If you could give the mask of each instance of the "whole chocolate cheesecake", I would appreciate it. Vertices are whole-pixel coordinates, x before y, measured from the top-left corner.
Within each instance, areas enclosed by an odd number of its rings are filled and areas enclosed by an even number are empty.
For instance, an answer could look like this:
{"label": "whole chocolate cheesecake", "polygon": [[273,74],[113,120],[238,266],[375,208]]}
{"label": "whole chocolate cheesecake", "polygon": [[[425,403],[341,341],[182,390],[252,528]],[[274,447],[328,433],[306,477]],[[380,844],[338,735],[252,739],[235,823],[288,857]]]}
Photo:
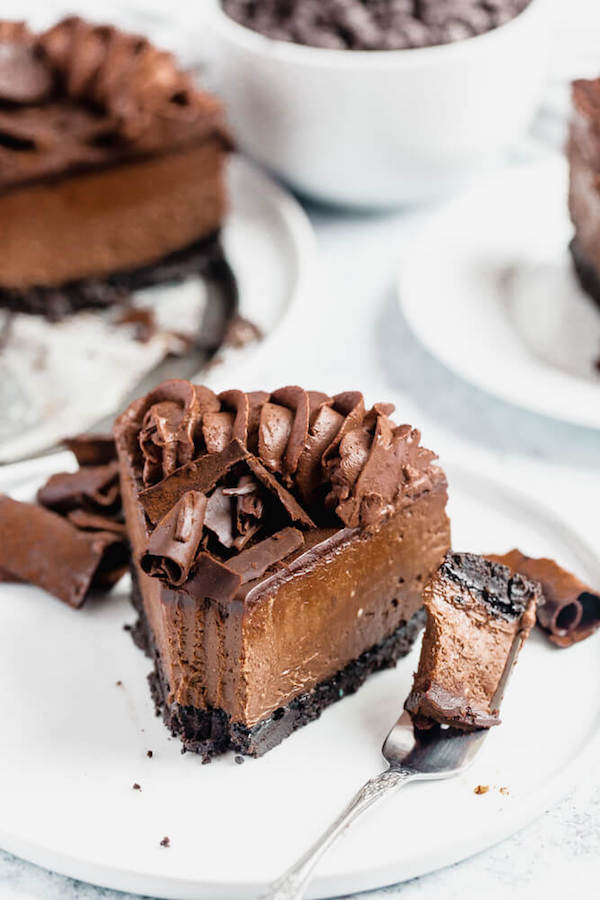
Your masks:
{"label": "whole chocolate cheesecake", "polygon": [[206,760],[229,749],[257,757],[318,715],[327,705],[356,690],[371,672],[393,664],[410,649],[423,623],[422,588],[442,560],[450,544],[446,480],[432,453],[420,446],[419,431],[391,422],[392,405],[379,404],[367,411],[360,392],[332,396],[291,386],[271,393],[230,390],[219,395],[184,381],[169,381],[131,405],[115,423],[123,504],[133,557],[134,602],[140,615],[134,636],[155,662],[150,684],[157,705],[172,733]]}
{"label": "whole chocolate cheesecake", "polygon": [[218,235],[226,207],[224,163],[230,145],[220,101],[196,88],[190,76],[179,69],[171,55],[154,47],[147,39],[107,26],[96,26],[72,16],[42,34],[32,34],[22,23],[0,22],[0,272],[0,305],[22,311],[55,314],[85,307],[103,306],[121,299],[130,290],[204,269],[220,257]]}
{"label": "whole chocolate cheesecake", "polygon": [[579,79],[572,84],[572,111],[567,150],[569,169],[569,209],[575,232],[571,245],[571,251],[578,276],[583,288],[600,305],[600,79],[590,80]]}

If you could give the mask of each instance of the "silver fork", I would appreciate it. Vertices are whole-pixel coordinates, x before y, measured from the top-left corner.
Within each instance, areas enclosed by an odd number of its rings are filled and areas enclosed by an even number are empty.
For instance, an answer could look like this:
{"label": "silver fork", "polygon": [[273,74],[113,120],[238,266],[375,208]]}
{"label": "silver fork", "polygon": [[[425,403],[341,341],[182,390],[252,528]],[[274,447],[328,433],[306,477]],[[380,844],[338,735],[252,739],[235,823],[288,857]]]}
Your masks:
{"label": "silver fork", "polygon": [[[339,816],[311,847],[279,878],[273,882],[261,900],[300,900],[316,865],[324,854],[359,816],[377,802],[410,782],[444,779],[461,774],[471,765],[487,734],[486,730],[466,732],[439,726],[423,731],[414,729],[409,713],[403,712],[383,743],[382,753],[389,766],[382,772],[368,781],[357,793]],[[523,640],[516,638],[501,680],[492,701],[492,706],[498,709]]]}

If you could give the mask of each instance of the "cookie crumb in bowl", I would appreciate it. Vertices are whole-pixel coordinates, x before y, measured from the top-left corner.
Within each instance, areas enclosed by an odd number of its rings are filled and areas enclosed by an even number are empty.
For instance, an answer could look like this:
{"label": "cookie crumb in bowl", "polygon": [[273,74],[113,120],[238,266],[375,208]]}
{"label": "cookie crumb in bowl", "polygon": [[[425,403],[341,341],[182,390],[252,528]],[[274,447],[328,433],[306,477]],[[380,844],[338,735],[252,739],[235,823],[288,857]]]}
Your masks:
{"label": "cookie crumb in bowl", "polygon": [[481,795],[486,794],[489,790],[489,785],[477,785],[474,789],[474,793],[477,795]]}

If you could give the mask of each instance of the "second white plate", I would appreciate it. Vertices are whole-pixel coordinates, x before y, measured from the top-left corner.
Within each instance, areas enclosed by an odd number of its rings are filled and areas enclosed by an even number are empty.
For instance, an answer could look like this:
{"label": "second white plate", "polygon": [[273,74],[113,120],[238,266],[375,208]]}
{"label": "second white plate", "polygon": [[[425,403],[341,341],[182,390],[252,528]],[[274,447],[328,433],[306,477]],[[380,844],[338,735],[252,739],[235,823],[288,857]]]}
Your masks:
{"label": "second white plate", "polygon": [[[125,579],[112,597],[92,601],[77,613],[39,590],[25,585],[0,584],[0,699],[4,724],[0,745],[0,846],[46,867],[96,884],[177,900],[253,898],[310,844],[361,784],[381,768],[380,746],[409,690],[418,654],[417,648],[394,669],[372,676],[359,692],[326,710],[321,719],[298,731],[264,757],[238,766],[230,753],[204,767],[194,754],[184,755],[154,713],[146,679],[150,665],[122,627],[133,619]],[[559,651],[536,632],[522,654],[504,704],[502,726],[490,734],[473,768],[456,780],[411,786],[360,822],[321,863],[310,896],[330,897],[393,883],[453,863],[504,838],[549,807],[591,765],[599,726],[600,634],[567,651]],[[554,555],[589,581],[598,579],[598,563],[577,535],[536,506],[502,486],[450,468],[451,512],[455,548],[501,552],[517,544],[530,553]],[[9,467],[0,472],[0,489],[28,499],[43,478],[69,461],[67,456]],[[479,783],[491,786],[484,796],[473,793]],[[168,850],[159,844],[166,834],[172,842]]]}
{"label": "second white plate", "polygon": [[403,313],[415,334],[432,354],[469,382],[509,402],[538,413],[587,427],[600,428],[600,311],[580,289],[572,269],[568,246],[572,233],[567,206],[567,175],[565,161],[557,157],[545,161],[502,171],[441,208],[417,228],[413,238],[401,248],[397,291]]}

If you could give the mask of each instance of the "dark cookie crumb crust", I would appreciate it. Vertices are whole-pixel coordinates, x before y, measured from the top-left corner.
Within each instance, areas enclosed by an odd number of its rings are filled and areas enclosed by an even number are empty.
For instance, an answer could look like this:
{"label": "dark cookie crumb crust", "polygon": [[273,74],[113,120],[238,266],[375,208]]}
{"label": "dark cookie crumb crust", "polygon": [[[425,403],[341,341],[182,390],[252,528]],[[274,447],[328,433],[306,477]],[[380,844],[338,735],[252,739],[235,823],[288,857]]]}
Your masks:
{"label": "dark cookie crumb crust", "polygon": [[326,707],[357,690],[370,674],[394,666],[399,659],[408,654],[425,622],[425,611],[421,609],[408,621],[395,630],[388,638],[366,651],[331,678],[322,682],[311,691],[296,697],[288,706],[278,709],[267,719],[250,728],[231,722],[228,715],[221,709],[203,710],[167,703],[169,688],[161,668],[160,659],[145,614],[137,581],[132,573],[132,602],[139,616],[132,632],[133,641],[154,661],[154,669],[148,677],[157,715],[161,715],[172,735],[181,738],[183,751],[195,752],[202,756],[203,762],[209,762],[213,757],[230,750],[254,757],[260,756],[275,746],[297,729],[318,718]]}

